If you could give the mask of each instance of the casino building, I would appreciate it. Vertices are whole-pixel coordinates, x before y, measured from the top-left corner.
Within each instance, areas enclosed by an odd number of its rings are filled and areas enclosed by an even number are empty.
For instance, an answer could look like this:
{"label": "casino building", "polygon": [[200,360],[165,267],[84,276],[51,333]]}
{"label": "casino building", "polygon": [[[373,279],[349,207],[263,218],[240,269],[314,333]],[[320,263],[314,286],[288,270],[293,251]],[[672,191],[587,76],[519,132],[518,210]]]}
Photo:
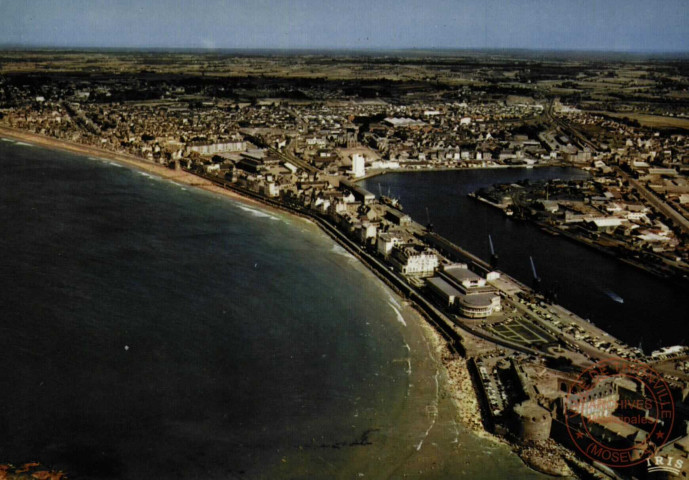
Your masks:
{"label": "casino building", "polygon": [[[428,288],[450,308],[457,311],[463,316],[470,318],[485,318],[501,310],[501,300],[496,288],[487,284],[487,280],[470,270],[466,264],[453,264],[444,266],[438,275],[426,280]],[[499,274],[492,272],[488,276]]]}

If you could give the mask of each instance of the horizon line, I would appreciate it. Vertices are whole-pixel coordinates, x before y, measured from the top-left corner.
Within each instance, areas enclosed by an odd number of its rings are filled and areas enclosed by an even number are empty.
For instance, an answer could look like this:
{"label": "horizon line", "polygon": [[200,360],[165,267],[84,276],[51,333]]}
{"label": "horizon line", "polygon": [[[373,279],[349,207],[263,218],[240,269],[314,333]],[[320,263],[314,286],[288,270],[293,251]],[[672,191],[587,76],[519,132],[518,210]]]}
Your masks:
{"label": "horizon line", "polygon": [[564,54],[604,54],[627,55],[689,56],[689,50],[625,49],[585,48],[554,48],[532,47],[456,47],[448,46],[394,47],[374,47],[348,46],[338,47],[331,46],[321,47],[283,47],[279,46],[251,47],[165,46],[99,46],[65,45],[28,44],[22,43],[0,43],[0,51],[103,51],[116,52],[121,51],[192,52],[216,53],[231,52],[329,52],[340,53],[359,52],[363,53],[392,52],[458,52],[475,53],[490,52],[494,53],[507,52]]}

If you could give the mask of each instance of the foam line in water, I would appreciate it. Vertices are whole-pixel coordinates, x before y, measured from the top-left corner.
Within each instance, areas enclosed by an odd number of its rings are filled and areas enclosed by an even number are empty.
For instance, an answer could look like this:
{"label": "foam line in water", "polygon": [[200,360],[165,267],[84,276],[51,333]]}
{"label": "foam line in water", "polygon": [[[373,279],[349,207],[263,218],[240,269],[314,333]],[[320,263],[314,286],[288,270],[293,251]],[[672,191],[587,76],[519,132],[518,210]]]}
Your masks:
{"label": "foam line in water", "polygon": [[268,218],[272,220],[279,220],[279,218],[263,211],[258,209],[251,208],[243,205],[238,205],[241,210],[251,214],[252,215],[259,218]]}
{"label": "foam line in water", "polygon": [[392,301],[388,302],[388,303],[392,308],[396,315],[397,320],[406,327],[407,325],[399,309],[399,305],[396,306],[396,302],[394,305]]}
{"label": "foam line in water", "polygon": [[432,420],[428,428],[419,442],[416,446],[416,450],[420,451],[425,440],[434,426],[436,422],[438,414],[439,383],[438,378],[439,373],[437,370],[434,376],[436,391],[436,395],[433,403],[426,407],[427,411],[432,418]]}
{"label": "foam line in water", "polygon": [[389,299],[389,303],[391,303],[395,307],[399,309],[401,307],[392,294],[391,293],[388,297]]}
{"label": "foam line in water", "polygon": [[154,180],[162,181],[164,179],[163,178],[157,175],[146,172],[141,172],[140,170],[139,174],[147,178]]}

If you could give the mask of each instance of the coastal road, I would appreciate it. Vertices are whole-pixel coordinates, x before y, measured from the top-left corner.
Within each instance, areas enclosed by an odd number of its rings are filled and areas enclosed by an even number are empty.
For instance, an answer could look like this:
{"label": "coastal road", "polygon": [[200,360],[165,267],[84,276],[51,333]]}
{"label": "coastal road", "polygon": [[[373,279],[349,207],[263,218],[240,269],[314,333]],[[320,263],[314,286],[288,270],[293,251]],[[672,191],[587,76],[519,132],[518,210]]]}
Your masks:
{"label": "coastal road", "polygon": [[[486,340],[512,350],[531,354],[548,356],[548,354],[492,336],[486,332],[471,327],[465,323],[453,320],[437,307],[419,290],[407,282],[405,278],[396,272],[387,264],[361,247],[358,243],[349,238],[327,219],[316,214],[308,209],[291,207],[272,200],[254,192],[247,191],[218,178],[196,173],[198,175],[219,185],[280,209],[284,209],[311,219],[318,225],[330,236],[364,264],[396,291],[413,302],[424,315],[446,339],[451,349],[463,355],[465,338],[457,329],[467,334]],[[486,268],[486,263],[466,252],[467,256],[481,263]]]}
{"label": "coastal road", "polygon": [[[445,336],[450,348],[460,353],[464,348],[466,334],[483,339],[511,350],[547,357],[552,356],[546,352],[496,337],[459,319],[451,318],[431,301],[417,288],[409,284],[403,276],[392,270],[390,266],[364,249],[361,245],[349,238],[327,219],[305,208],[289,207],[279,202],[268,199],[254,192],[246,191],[223,180],[204,175],[198,175],[221,186],[238,192],[278,208],[289,210],[299,215],[309,218],[319,225],[324,231],[374,272],[389,285],[417,305],[427,319]],[[477,267],[489,272],[490,266],[477,257],[435,234],[427,234],[426,241],[434,238],[436,245],[441,239],[444,247],[468,259]],[[595,358],[606,357],[605,353],[580,342],[565,341],[565,345],[573,343]],[[553,330],[540,322],[534,322],[549,331]],[[556,338],[563,340],[562,334],[557,331]],[[533,315],[524,308],[524,313],[531,317]],[[457,333],[457,328],[464,332],[464,335]],[[570,352],[578,360],[576,353]],[[417,225],[421,232],[424,228]]]}

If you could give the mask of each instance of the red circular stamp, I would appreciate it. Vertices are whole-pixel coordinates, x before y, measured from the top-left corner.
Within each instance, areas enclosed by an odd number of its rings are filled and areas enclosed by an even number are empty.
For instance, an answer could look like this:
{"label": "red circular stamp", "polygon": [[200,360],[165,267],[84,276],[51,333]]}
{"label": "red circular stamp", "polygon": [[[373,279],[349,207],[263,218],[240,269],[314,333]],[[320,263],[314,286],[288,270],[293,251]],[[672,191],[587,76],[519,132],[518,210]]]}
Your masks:
{"label": "red circular stamp", "polygon": [[674,403],[670,389],[662,376],[646,364],[619,359],[600,361],[583,371],[571,385],[564,401],[564,414],[567,430],[576,447],[590,459],[611,467],[630,467],[643,462],[667,442],[671,433],[674,421]]}

